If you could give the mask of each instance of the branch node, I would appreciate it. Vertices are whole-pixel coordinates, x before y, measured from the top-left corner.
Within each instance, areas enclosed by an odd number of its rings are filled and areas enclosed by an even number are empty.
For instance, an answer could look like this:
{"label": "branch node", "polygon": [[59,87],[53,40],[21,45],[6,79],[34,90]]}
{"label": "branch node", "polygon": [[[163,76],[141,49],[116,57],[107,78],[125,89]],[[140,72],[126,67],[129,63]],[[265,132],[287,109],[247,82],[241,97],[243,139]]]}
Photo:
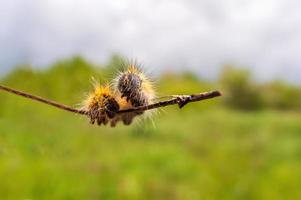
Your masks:
{"label": "branch node", "polygon": [[177,103],[180,109],[182,108],[192,100],[191,96],[189,95],[179,95],[175,98],[177,99]]}

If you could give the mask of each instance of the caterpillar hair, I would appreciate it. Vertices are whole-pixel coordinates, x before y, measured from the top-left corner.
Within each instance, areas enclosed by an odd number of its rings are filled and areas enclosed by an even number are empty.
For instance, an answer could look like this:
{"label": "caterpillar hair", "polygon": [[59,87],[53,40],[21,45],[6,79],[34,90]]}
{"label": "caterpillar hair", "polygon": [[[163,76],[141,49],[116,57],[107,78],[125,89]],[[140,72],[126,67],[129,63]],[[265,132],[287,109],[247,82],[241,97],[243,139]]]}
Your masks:
{"label": "caterpillar hair", "polygon": [[112,119],[115,117],[120,108],[118,103],[115,99],[114,95],[111,90],[109,84],[102,86],[98,83],[94,82],[94,89],[88,96],[84,102],[84,104],[83,109],[87,110],[87,114],[90,118],[90,121],[93,125],[96,121],[98,125],[104,124],[105,125]]}
{"label": "caterpillar hair", "polygon": [[134,107],[146,105],[150,103],[151,101],[155,96],[154,88],[153,87],[153,83],[146,76],[143,72],[140,66],[135,63],[130,63],[125,65],[126,69],[119,73],[117,77],[114,81],[114,87],[115,91],[121,95],[121,98],[125,97],[127,102],[130,102]]}
{"label": "caterpillar hair", "polygon": [[[136,107],[149,105],[149,104],[153,103],[153,99],[155,98],[155,94],[154,87],[152,82],[145,74],[139,65],[136,63],[127,62],[129,63],[124,63],[124,67],[125,69],[121,71],[117,77],[113,81],[113,87],[116,97],[116,98],[121,110],[134,108]],[[124,113],[114,120],[113,119],[113,124],[119,120],[123,121],[123,123],[127,125],[132,124],[133,118],[144,113],[144,111],[139,111],[135,112],[129,113]]]}

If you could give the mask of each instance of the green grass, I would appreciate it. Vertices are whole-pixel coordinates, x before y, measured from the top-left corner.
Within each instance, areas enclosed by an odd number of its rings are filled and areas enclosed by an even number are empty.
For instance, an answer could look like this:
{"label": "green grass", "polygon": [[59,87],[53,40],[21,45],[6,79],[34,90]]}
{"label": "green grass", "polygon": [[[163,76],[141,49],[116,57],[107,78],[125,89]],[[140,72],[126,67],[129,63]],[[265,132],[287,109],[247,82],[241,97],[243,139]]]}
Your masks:
{"label": "green grass", "polygon": [[301,113],[268,111],[256,112],[238,112],[216,108],[205,109],[197,104],[188,105],[185,109],[169,108],[154,118],[154,123],[147,122],[128,127],[121,125],[116,128],[90,126],[87,119],[42,105],[27,101],[7,108],[0,113],[0,199],[296,199],[300,198],[301,178]]}
{"label": "green grass", "polygon": [[[224,97],[187,105],[184,109],[180,110],[176,106],[167,108],[154,117],[154,122],[141,122],[128,127],[121,125],[115,128],[92,126],[85,117],[63,111],[19,97],[0,92],[0,200],[11,199],[153,199],[265,199],[301,199],[301,113],[296,111],[287,111],[279,112],[265,109],[257,112],[240,112],[226,109],[221,103]],[[81,58],[58,62],[44,71],[34,71],[27,68],[18,69],[8,75],[0,82],[6,85],[71,105],[81,101],[83,95],[91,86],[88,80],[93,76],[102,80],[106,77],[110,77],[116,69],[113,62],[105,68],[97,68]],[[188,94],[220,88],[215,84],[199,80],[191,74],[182,75],[166,74],[157,81],[157,88],[160,95],[175,94]]]}

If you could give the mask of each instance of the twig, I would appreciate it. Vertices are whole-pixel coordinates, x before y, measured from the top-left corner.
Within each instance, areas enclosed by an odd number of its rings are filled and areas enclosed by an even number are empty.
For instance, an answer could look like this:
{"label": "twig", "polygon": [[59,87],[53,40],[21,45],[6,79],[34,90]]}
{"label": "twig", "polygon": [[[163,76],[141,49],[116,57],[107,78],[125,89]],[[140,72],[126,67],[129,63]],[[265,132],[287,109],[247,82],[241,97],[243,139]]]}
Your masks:
{"label": "twig", "polygon": [[8,92],[11,93],[27,98],[44,103],[58,108],[61,109],[71,112],[81,114],[85,114],[86,112],[86,111],[78,109],[73,108],[69,106],[59,103],[58,103],[54,101],[43,98],[39,96],[32,95],[22,91],[14,89],[4,86],[0,85],[0,90],[3,90]]}
{"label": "twig", "polygon": [[[172,95],[176,97],[169,100],[157,102],[157,103],[152,104],[144,106],[141,106],[129,109],[123,110],[119,110],[118,113],[127,113],[140,111],[144,111],[154,109],[171,105],[178,104],[180,108],[184,107],[187,103],[194,102],[204,100],[220,96],[223,95],[218,91],[209,91],[211,92],[206,92],[197,94],[187,95]],[[75,113],[84,115],[88,115],[88,111],[80,109],[73,108],[69,106],[50,100],[21,91],[4,86],[0,85],[0,90],[6,91],[17,95],[47,104],[58,108],[64,110]]]}
{"label": "twig", "polygon": [[217,97],[223,95],[218,91],[209,91],[211,92],[206,92],[197,94],[187,95],[174,95],[177,96],[169,100],[157,102],[157,103],[152,104],[144,106],[141,106],[125,110],[120,110],[119,113],[134,112],[138,111],[142,111],[154,109],[171,105],[178,104],[180,108],[184,107],[187,104],[191,102],[194,102],[212,98]]}

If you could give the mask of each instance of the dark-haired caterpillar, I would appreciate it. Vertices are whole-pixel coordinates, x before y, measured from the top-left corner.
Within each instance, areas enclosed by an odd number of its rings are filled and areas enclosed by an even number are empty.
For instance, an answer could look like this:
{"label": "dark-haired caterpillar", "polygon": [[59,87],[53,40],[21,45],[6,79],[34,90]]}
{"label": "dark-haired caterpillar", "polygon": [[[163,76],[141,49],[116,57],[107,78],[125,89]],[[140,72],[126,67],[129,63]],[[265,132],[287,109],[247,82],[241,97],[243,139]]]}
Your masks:
{"label": "dark-haired caterpillar", "polygon": [[100,86],[99,84],[94,84],[94,90],[88,97],[84,102],[84,109],[88,110],[88,114],[90,117],[92,125],[96,121],[98,125],[104,124],[105,126],[109,121],[111,126],[115,126],[120,120],[126,125],[130,125],[135,117],[144,113],[143,111],[119,114],[117,112],[120,110],[129,109],[135,107],[147,105],[153,103],[152,101],[155,97],[155,93],[153,85],[151,81],[149,80],[138,66],[134,64],[128,64],[125,70],[120,72],[118,76],[114,79],[111,85]]}

